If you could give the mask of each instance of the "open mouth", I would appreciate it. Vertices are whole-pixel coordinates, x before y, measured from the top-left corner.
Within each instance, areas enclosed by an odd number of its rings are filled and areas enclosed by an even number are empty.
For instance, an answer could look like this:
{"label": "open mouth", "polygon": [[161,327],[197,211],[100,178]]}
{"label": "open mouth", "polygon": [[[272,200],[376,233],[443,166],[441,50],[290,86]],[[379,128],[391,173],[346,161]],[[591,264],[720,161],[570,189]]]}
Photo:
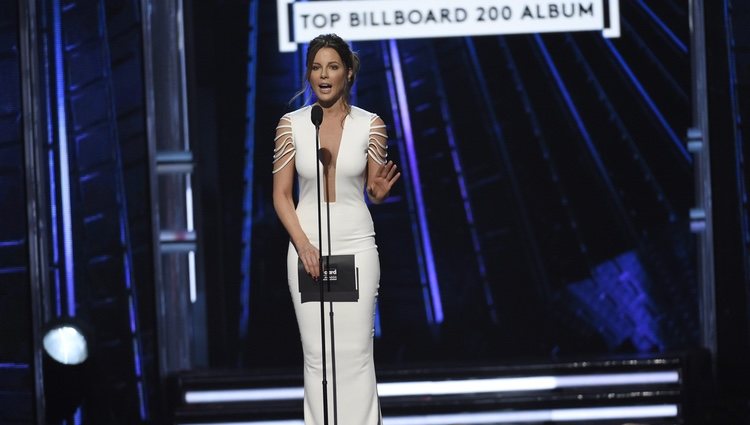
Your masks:
{"label": "open mouth", "polygon": [[319,88],[322,93],[328,93],[331,91],[332,87],[332,85],[327,83],[322,83],[318,85]]}

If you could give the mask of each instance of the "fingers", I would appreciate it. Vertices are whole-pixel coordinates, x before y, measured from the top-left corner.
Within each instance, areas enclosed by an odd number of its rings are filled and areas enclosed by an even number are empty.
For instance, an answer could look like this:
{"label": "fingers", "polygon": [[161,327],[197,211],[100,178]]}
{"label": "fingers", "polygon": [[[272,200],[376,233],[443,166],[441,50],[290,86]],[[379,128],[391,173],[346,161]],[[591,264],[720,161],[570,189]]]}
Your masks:
{"label": "fingers", "polygon": [[378,169],[377,176],[380,177],[386,177],[395,167],[395,163],[391,162],[393,161],[389,161],[383,165]]}
{"label": "fingers", "polygon": [[397,180],[400,178],[401,174],[398,170],[398,168],[394,162],[388,161],[387,163],[378,168],[377,174],[370,184],[368,184],[367,191],[371,198],[381,198],[386,196]]}
{"label": "fingers", "polygon": [[299,251],[298,254],[305,268],[305,270],[312,278],[317,279],[320,275],[319,252],[311,243],[310,245]]}
{"label": "fingers", "polygon": [[387,168],[387,175],[386,173],[385,178],[387,185],[389,191],[391,188],[400,177],[401,173],[398,170],[396,164],[391,161],[383,168]]}
{"label": "fingers", "polygon": [[389,168],[388,169],[386,177],[387,180],[390,181],[392,180],[397,171],[397,168],[395,164],[396,163],[390,162],[385,166]]}
{"label": "fingers", "polygon": [[313,279],[317,280],[320,275],[319,261],[317,257],[313,258],[309,256],[304,262],[306,271]]}
{"label": "fingers", "polygon": [[389,181],[389,186],[392,187],[400,177],[401,175],[401,173],[399,172],[390,180]]}
{"label": "fingers", "polygon": [[384,164],[379,167],[378,168],[376,175],[376,177],[384,177],[387,173],[387,168],[390,163],[389,161],[388,163]]}

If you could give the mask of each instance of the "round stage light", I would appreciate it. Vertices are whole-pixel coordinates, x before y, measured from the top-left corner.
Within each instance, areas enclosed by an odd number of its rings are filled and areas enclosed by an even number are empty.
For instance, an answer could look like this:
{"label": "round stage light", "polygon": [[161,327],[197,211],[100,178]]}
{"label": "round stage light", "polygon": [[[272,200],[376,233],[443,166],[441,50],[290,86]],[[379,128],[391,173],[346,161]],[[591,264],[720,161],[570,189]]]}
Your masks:
{"label": "round stage light", "polygon": [[68,324],[60,324],[48,330],[43,338],[43,346],[45,351],[51,358],[60,363],[66,365],[79,365],[86,361],[88,357],[88,342],[82,331],[76,326]]}
{"label": "round stage light", "polygon": [[42,337],[44,402],[46,424],[58,425],[64,423],[72,423],[73,417],[77,409],[81,407],[90,389],[92,362],[91,356],[93,347],[88,325],[77,318],[63,317],[54,320],[45,326]]}

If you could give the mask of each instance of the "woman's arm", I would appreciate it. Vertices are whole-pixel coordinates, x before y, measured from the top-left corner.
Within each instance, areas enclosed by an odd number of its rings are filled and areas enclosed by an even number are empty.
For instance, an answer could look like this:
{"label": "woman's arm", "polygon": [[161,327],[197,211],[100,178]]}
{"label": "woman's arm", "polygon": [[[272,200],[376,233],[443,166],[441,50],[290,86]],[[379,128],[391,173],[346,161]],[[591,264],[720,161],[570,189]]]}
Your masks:
{"label": "woman's arm", "polygon": [[295,163],[293,141],[291,135],[290,123],[283,117],[276,131],[274,162],[273,189],[273,202],[276,213],[290,237],[291,241],[295,248],[308,274],[316,279],[320,276],[319,267],[319,251],[309,240],[302,228],[297,217],[292,193],[294,180]]}
{"label": "woman's arm", "polygon": [[368,148],[367,178],[366,185],[368,197],[375,204],[381,203],[389,194],[392,187],[399,178],[401,174],[397,169],[395,163],[387,160],[387,134],[385,130],[385,124],[381,118],[375,117],[370,124],[370,128]]}

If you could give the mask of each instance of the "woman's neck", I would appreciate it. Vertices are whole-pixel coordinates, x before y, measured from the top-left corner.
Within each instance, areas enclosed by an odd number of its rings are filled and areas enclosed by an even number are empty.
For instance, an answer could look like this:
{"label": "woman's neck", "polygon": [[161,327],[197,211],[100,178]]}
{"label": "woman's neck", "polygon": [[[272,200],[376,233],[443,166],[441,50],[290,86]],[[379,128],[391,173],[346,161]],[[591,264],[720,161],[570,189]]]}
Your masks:
{"label": "woman's neck", "polygon": [[318,103],[322,108],[325,117],[327,117],[331,119],[340,118],[346,115],[348,112],[342,99],[338,99],[336,102],[330,105],[326,105],[319,102]]}
{"label": "woman's neck", "polygon": [[323,108],[323,113],[327,115],[333,115],[335,116],[347,113],[347,109],[345,104],[343,98],[338,98],[335,102],[331,103],[322,103],[319,101],[316,103]]}

